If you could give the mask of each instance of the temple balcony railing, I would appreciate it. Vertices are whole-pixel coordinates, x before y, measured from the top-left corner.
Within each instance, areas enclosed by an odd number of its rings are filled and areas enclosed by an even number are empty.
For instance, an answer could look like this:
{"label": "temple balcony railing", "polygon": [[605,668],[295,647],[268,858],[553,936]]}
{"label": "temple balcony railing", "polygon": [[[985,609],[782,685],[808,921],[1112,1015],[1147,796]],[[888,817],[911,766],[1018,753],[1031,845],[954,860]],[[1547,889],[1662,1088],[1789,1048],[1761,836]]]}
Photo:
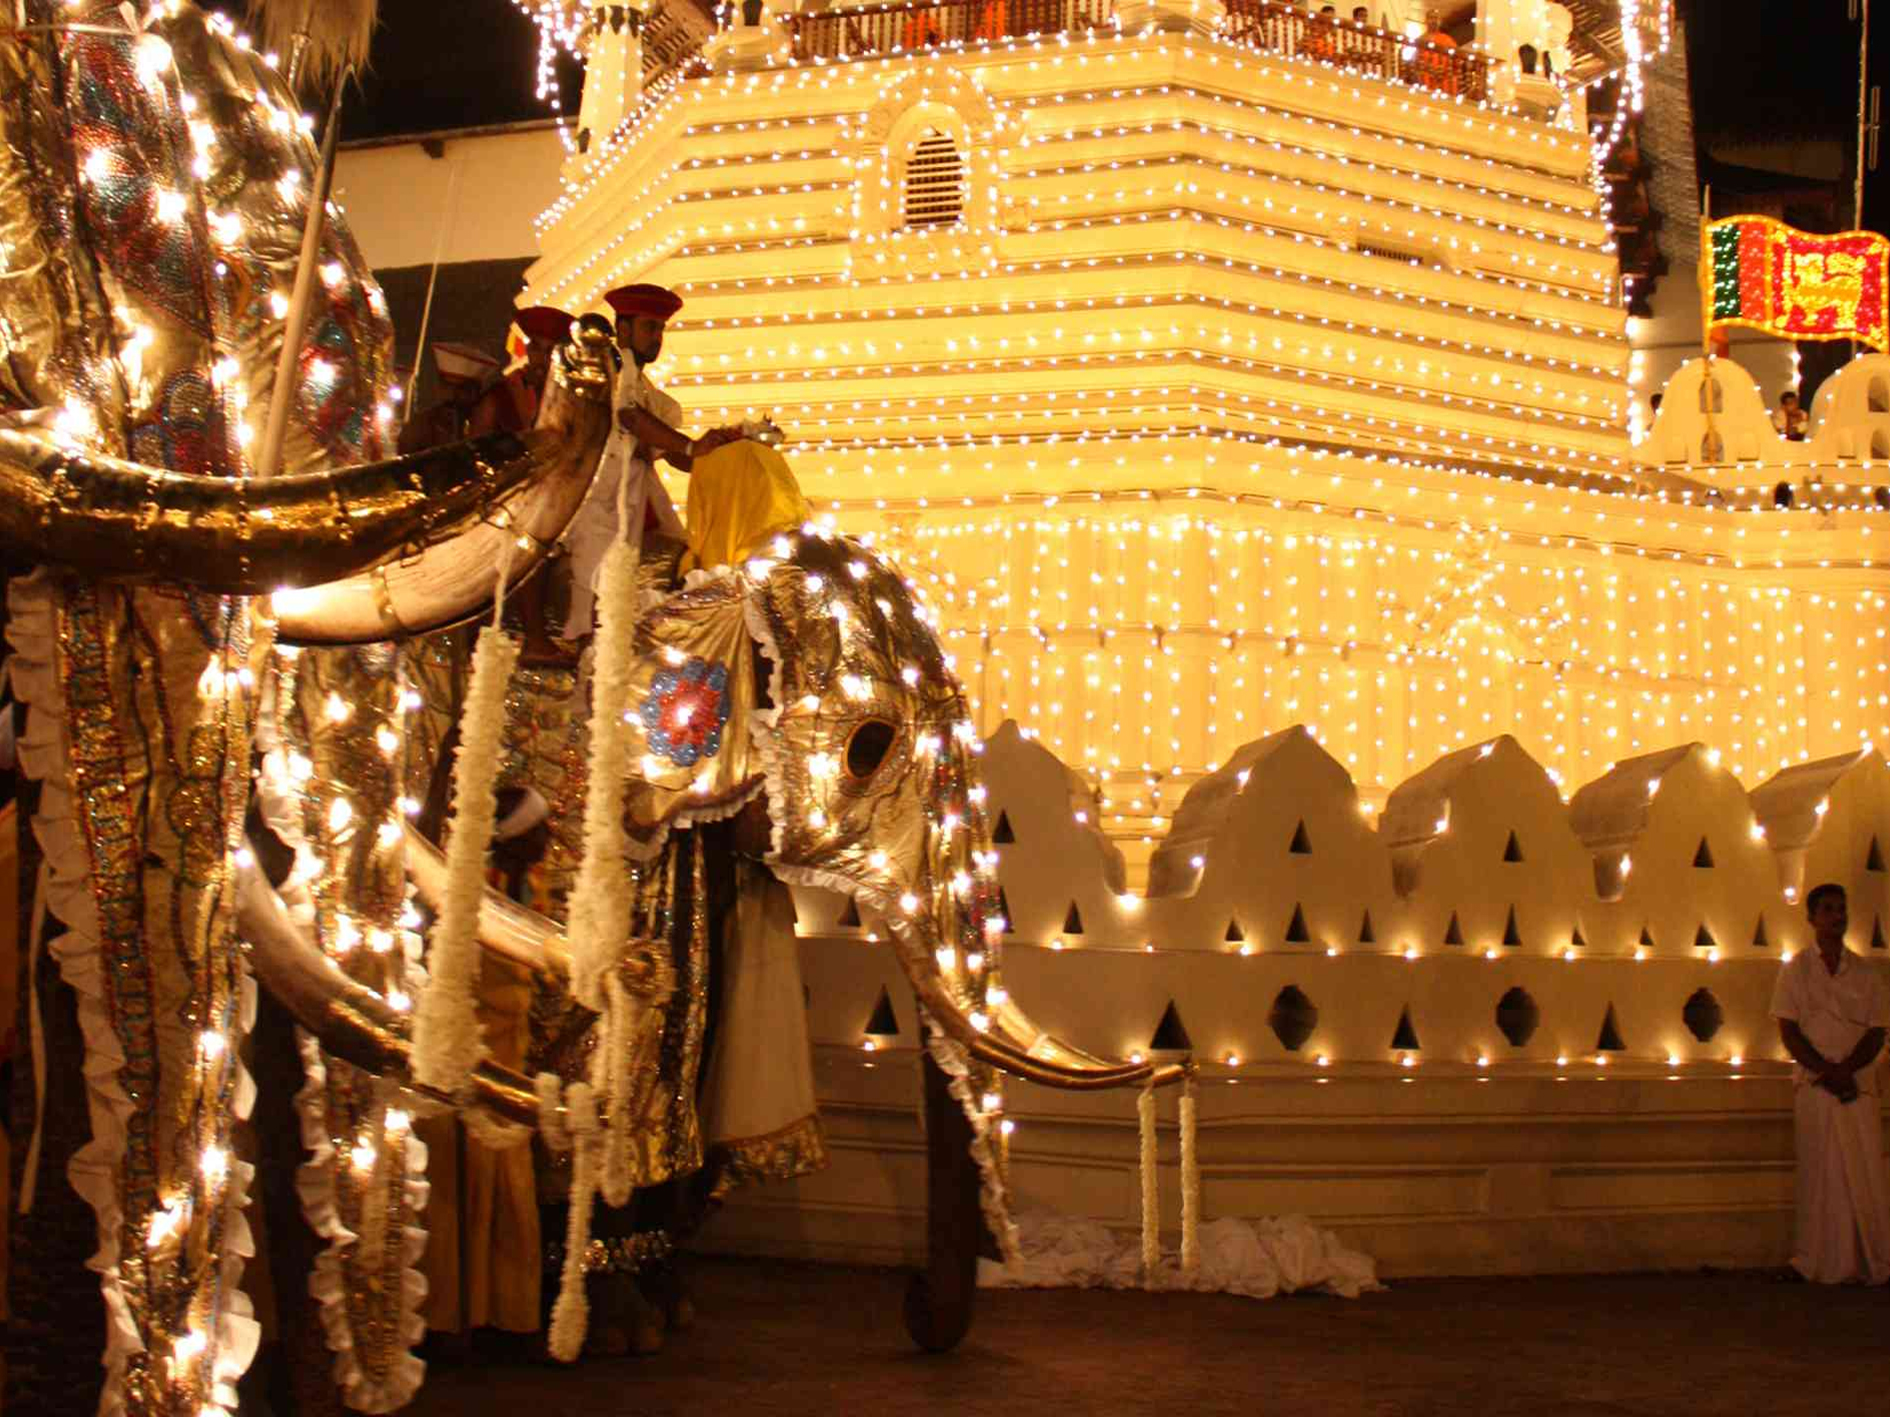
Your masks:
{"label": "temple balcony railing", "polygon": [[[781,15],[796,62],[836,60],[932,49],[1034,35],[1086,32],[1116,24],[1116,0],[932,0],[928,3],[890,3]],[[1307,57],[1365,77],[1376,77],[1472,101],[1484,101],[1490,93],[1490,60],[1486,54],[1431,40],[1398,35],[1376,27],[1323,16],[1277,0],[1227,0],[1222,36],[1259,52]]]}

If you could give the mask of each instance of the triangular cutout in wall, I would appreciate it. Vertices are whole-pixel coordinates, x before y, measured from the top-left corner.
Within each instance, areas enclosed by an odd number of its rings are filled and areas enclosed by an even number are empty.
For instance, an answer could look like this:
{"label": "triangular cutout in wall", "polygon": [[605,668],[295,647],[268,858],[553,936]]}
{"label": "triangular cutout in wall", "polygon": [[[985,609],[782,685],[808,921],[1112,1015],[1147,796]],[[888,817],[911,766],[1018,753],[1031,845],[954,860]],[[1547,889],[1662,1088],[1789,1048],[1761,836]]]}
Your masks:
{"label": "triangular cutout in wall", "polygon": [[1001,810],[992,834],[993,844],[998,845],[1014,844],[1016,839],[1006,812]]}
{"label": "triangular cutout in wall", "polygon": [[1521,863],[1524,858],[1516,832],[1511,830],[1508,836],[1502,859],[1506,863]]}
{"label": "triangular cutout in wall", "polygon": [[1613,1004],[1610,1003],[1603,1021],[1596,1045],[1597,1052],[1614,1051],[1625,1051],[1625,1046],[1620,1033]]}
{"label": "triangular cutout in wall", "polygon": [[1587,940],[1578,922],[1571,930],[1570,945],[1574,948],[1587,948]]}
{"label": "triangular cutout in wall", "polygon": [[836,926],[843,927],[857,928],[863,926],[856,902],[851,896],[845,898],[844,907],[836,922]]}
{"label": "triangular cutout in wall", "polygon": [[1461,946],[1464,942],[1459,920],[1457,913],[1452,911],[1443,940],[1446,945]]}
{"label": "triangular cutout in wall", "polygon": [[1694,945],[1696,949],[1713,950],[1718,948],[1716,939],[1705,924],[1701,923],[1697,930]]}
{"label": "triangular cutout in wall", "polygon": [[1192,1052],[1192,1043],[1174,1002],[1170,1000],[1150,1041],[1150,1050],[1157,1052]]}
{"label": "triangular cutout in wall", "polygon": [[1000,886],[998,892],[998,908],[1005,921],[1004,934],[1009,935],[1016,934],[1015,921],[1002,886]]}
{"label": "triangular cutout in wall", "polygon": [[1402,1010],[1390,1047],[1395,1050],[1417,1051],[1421,1046],[1413,1026],[1408,1004]]}
{"label": "triangular cutout in wall", "polygon": [[1703,836],[1700,840],[1692,863],[1695,868],[1712,868],[1715,864],[1713,855],[1707,838]]}
{"label": "triangular cutout in wall", "polygon": [[883,986],[864,1030],[865,1034],[871,1036],[897,1036],[900,1032],[895,1012],[887,989]]}
{"label": "triangular cutout in wall", "polygon": [[1363,914],[1358,936],[1359,943],[1376,943],[1375,933],[1369,909],[1366,909]]}
{"label": "triangular cutout in wall", "polygon": [[1226,942],[1235,943],[1245,942],[1245,937],[1239,926],[1237,919],[1230,918],[1224,938]]}
{"label": "triangular cutout in wall", "polygon": [[1755,948],[1768,948],[1770,942],[1763,913],[1762,912],[1756,923],[1752,943]]}
{"label": "triangular cutout in wall", "polygon": [[1866,866],[1867,870],[1880,873],[1886,871],[1884,859],[1878,838],[1874,834],[1871,839],[1867,854]]}
{"label": "triangular cutout in wall", "polygon": [[1311,854],[1312,850],[1304,821],[1300,820],[1297,824],[1288,850],[1292,854]]}
{"label": "triangular cutout in wall", "polygon": [[1641,947],[1655,948],[1656,944],[1649,927],[1644,924],[1638,942]]}
{"label": "triangular cutout in wall", "polygon": [[1871,948],[1880,950],[1890,947],[1887,943],[1880,917],[1875,917],[1873,921]]}
{"label": "triangular cutout in wall", "polygon": [[1296,903],[1284,937],[1287,943],[1303,944],[1310,942],[1310,934],[1300,905]]}
{"label": "triangular cutout in wall", "polygon": [[1080,935],[1084,933],[1084,926],[1076,903],[1072,900],[1063,927],[1062,933],[1066,935]]}
{"label": "triangular cutout in wall", "polygon": [[1509,908],[1502,942],[1505,947],[1516,947],[1522,944],[1517,924],[1515,906]]}

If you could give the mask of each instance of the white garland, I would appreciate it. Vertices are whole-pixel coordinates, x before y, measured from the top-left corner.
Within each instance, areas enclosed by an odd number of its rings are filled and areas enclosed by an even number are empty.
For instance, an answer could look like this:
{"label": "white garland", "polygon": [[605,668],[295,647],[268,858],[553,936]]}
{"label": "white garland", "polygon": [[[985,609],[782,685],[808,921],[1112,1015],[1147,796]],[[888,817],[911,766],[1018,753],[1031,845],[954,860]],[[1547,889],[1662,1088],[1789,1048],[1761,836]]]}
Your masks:
{"label": "white garland", "polygon": [[[573,1142],[572,1180],[563,1267],[548,1334],[550,1355],[562,1362],[573,1362],[580,1356],[588,1329],[588,1304],[585,1291],[584,1258],[589,1245],[592,1205],[597,1186],[598,1119],[592,1089],[587,1083],[574,1083],[564,1092],[565,1126]],[[547,1110],[545,1076],[539,1078],[541,1117]],[[550,1090],[555,1092],[555,1079]]]}
{"label": "white garland", "polygon": [[485,884],[486,855],[496,819],[496,788],[505,715],[504,697],[520,651],[518,643],[494,625],[481,629],[475,650],[454,771],[452,813],[445,832],[447,879],[440,918],[433,936],[428,982],[415,1012],[413,1066],[416,1081],[450,1095],[460,1093],[485,1050],[476,1010],[476,993],[481,955],[476,933]]}
{"label": "white garland", "polygon": [[627,839],[623,823],[629,764],[631,678],[635,663],[633,640],[637,615],[635,578],[636,562],[630,543],[620,537],[604,556],[598,581],[599,626],[593,641],[594,674],[582,858],[571,893],[568,913],[573,995],[581,1004],[601,1014],[608,1008],[604,976],[615,964],[628,936],[630,909],[626,867]]}
{"label": "white garland", "polygon": [[1201,1184],[1197,1142],[1197,1105],[1195,1077],[1191,1067],[1184,1079],[1179,1111],[1181,1182],[1181,1218],[1182,1228],[1180,1262],[1183,1276],[1191,1281],[1200,1269],[1200,1233]]}
{"label": "white garland", "polygon": [[1141,1265],[1145,1284],[1152,1284],[1157,1273],[1160,1257],[1159,1222],[1159,1201],[1156,1148],[1156,1101],[1153,1086],[1145,1086],[1138,1095],[1139,1150],[1141,1206]]}

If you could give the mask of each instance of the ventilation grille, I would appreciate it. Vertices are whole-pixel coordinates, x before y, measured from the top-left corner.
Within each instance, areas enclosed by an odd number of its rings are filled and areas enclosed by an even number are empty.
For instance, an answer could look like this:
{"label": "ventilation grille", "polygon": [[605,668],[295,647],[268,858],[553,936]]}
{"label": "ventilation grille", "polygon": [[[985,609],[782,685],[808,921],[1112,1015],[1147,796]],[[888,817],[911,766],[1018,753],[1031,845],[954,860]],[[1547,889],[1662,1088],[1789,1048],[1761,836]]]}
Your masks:
{"label": "ventilation grille", "polygon": [[903,198],[903,224],[910,229],[950,225],[961,220],[966,196],[964,162],[951,137],[929,131],[917,145],[908,163]]}
{"label": "ventilation grille", "polygon": [[1423,254],[1381,242],[1369,240],[1358,240],[1354,247],[1356,253],[1413,266],[1424,266],[1432,264]]}

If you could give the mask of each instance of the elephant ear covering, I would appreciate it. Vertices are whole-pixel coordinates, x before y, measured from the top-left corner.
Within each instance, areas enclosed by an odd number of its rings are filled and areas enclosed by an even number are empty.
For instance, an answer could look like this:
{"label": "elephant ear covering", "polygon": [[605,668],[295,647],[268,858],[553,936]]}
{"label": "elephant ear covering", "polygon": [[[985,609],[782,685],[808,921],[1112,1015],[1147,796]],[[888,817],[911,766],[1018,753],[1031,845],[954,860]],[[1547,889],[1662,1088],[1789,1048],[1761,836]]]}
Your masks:
{"label": "elephant ear covering", "polygon": [[743,571],[725,568],[690,574],[683,590],[652,605],[639,622],[629,704],[632,764],[626,811],[634,851],[654,854],[670,826],[730,816],[759,791],[761,769],[752,746],[751,722],[758,709],[755,655],[743,608],[751,589]]}

